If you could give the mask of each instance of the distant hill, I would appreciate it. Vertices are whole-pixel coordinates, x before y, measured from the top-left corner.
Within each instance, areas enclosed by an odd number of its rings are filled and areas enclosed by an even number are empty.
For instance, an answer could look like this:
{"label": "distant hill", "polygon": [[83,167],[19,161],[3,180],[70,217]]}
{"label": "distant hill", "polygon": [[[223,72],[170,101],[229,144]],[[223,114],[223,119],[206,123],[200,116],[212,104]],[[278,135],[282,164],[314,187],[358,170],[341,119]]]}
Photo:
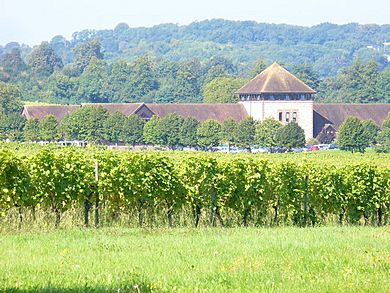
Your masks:
{"label": "distant hill", "polygon": [[[70,41],[61,36],[54,36],[50,43],[58,55],[63,59],[63,63],[67,64],[73,61],[73,49],[80,43],[90,39],[100,39],[105,60],[118,59],[133,60],[147,53],[156,57],[177,61],[184,61],[195,58],[202,62],[217,56],[227,58],[243,72],[247,71],[257,59],[262,58],[269,62],[278,61],[288,66],[308,62],[322,76],[329,76],[337,74],[341,68],[351,65],[358,56],[364,61],[374,58],[382,68],[389,64],[383,53],[383,42],[390,40],[390,25],[360,25],[356,23],[341,25],[326,23],[310,27],[295,26],[291,25],[258,23],[253,21],[231,21],[220,19],[215,19],[196,22],[181,26],[174,24],[163,24],[147,28],[131,28],[126,24],[122,23],[117,25],[114,29],[102,30],[85,30],[74,33]],[[16,43],[10,43],[0,47],[0,57],[15,47],[21,48],[22,56],[26,57],[31,51],[30,47]]]}

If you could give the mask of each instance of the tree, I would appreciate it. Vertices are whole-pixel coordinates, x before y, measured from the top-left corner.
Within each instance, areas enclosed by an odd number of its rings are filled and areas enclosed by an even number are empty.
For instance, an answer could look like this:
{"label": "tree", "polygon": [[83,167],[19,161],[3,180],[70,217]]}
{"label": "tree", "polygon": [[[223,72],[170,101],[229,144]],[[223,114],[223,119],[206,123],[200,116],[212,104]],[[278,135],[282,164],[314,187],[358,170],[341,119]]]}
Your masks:
{"label": "tree", "polygon": [[180,139],[180,131],[183,120],[183,118],[177,114],[175,113],[171,113],[166,116],[160,119],[157,129],[158,129],[160,140],[161,138],[161,144],[165,146],[173,147],[179,145]]}
{"label": "tree", "polygon": [[10,113],[6,115],[0,112],[0,139],[8,139],[12,141],[18,141],[22,140],[23,136],[23,130],[26,120],[24,116],[20,115],[20,113]]}
{"label": "tree", "polygon": [[378,134],[380,130],[380,127],[376,125],[374,121],[372,120],[365,120],[361,122],[364,129],[364,134],[367,138],[370,145],[375,145],[377,142]]}
{"label": "tree", "polygon": [[66,116],[61,122],[61,131],[64,137],[68,139],[73,139],[90,141],[94,142],[103,140],[105,136],[105,130],[104,126],[105,122],[108,116],[108,111],[100,106],[85,106],[78,109],[72,113]]}
{"label": "tree", "polygon": [[59,124],[56,118],[52,115],[47,115],[39,124],[39,136],[42,140],[49,141],[56,141],[59,137]]}
{"label": "tree", "polygon": [[380,73],[377,82],[376,86],[376,90],[378,98],[380,98],[379,101],[386,103],[390,103],[390,66]]}
{"label": "tree", "polygon": [[108,85],[110,83],[109,76],[109,69],[108,65],[104,60],[100,60],[93,57],[89,62],[88,66],[84,69],[84,73],[79,79],[78,95],[78,99],[82,101],[96,103],[104,103],[109,102],[110,98],[107,91]]}
{"label": "tree", "polygon": [[103,54],[101,51],[101,45],[99,40],[95,39],[91,39],[79,44],[75,47],[73,51],[74,53],[74,63],[80,74],[81,74],[88,65],[93,58],[99,59],[103,59]]}
{"label": "tree", "polygon": [[42,78],[50,76],[54,71],[62,68],[63,64],[61,59],[55,52],[51,46],[48,42],[42,42],[40,45],[34,48],[29,58],[28,64],[32,71],[37,77]]}
{"label": "tree", "polygon": [[67,103],[76,103],[80,101],[78,98],[79,80],[75,78],[66,76],[61,73],[54,73],[47,81],[47,93],[50,100],[54,102]]}
{"label": "tree", "polygon": [[145,55],[135,60],[132,64],[132,70],[130,82],[129,87],[130,90],[129,95],[133,100],[139,100],[147,95],[153,91],[158,89],[159,85],[156,78],[155,65],[151,58]]}
{"label": "tree", "polygon": [[145,124],[145,121],[137,115],[133,114],[128,117],[126,127],[127,134],[127,138],[126,141],[131,144],[133,145],[143,143],[144,140],[143,135],[144,128]]}
{"label": "tree", "polygon": [[234,103],[238,101],[238,99],[234,94],[238,89],[244,85],[247,80],[243,78],[225,77],[219,77],[214,79],[205,86],[203,91],[204,101],[206,103]]}
{"label": "tree", "polygon": [[21,52],[19,48],[13,48],[10,52],[5,54],[0,60],[0,66],[4,68],[2,69],[9,74],[10,74],[10,76],[15,78],[19,73],[27,69],[27,66],[21,56]]}
{"label": "tree", "polygon": [[159,145],[163,143],[163,140],[162,140],[159,126],[160,122],[160,118],[157,116],[153,116],[145,125],[143,134],[145,142],[148,143],[155,145]]}
{"label": "tree", "polygon": [[278,146],[280,146],[289,149],[297,147],[301,147],[304,146],[305,142],[305,137],[304,130],[295,122],[291,122],[286,125],[282,126],[276,133],[275,139]]}
{"label": "tree", "polygon": [[256,145],[261,146],[269,147],[273,147],[277,146],[276,135],[280,129],[283,126],[281,122],[275,119],[270,117],[265,119],[261,122],[256,125],[255,142]]}
{"label": "tree", "polygon": [[35,142],[39,140],[40,139],[39,124],[39,120],[37,119],[32,119],[27,121],[24,127],[24,137],[25,141]]}
{"label": "tree", "polygon": [[104,138],[109,141],[112,142],[116,143],[121,142],[126,142],[128,138],[127,131],[128,122],[127,118],[123,113],[119,112],[116,112],[112,114],[109,114],[107,118],[104,123]]}
{"label": "tree", "polygon": [[236,121],[232,119],[228,119],[224,121],[221,126],[221,136],[220,138],[222,143],[227,143],[230,148],[230,145],[234,145],[236,138],[236,133],[238,125]]}
{"label": "tree", "polygon": [[304,82],[313,89],[317,91],[320,83],[320,78],[318,73],[314,71],[313,67],[308,63],[306,62],[302,64],[295,65],[293,69],[293,74]]}
{"label": "tree", "polygon": [[199,125],[199,123],[195,118],[191,117],[185,117],[187,118],[183,118],[180,128],[179,133],[179,144],[183,146],[196,146],[197,144],[197,129]]}
{"label": "tree", "polygon": [[390,153],[390,112],[385,120],[382,125],[382,128],[378,136],[378,141],[379,145],[376,149],[377,153],[378,152]]}
{"label": "tree", "polygon": [[267,68],[267,65],[264,59],[258,59],[255,63],[249,74],[251,78],[253,78],[255,77]]}
{"label": "tree", "polygon": [[338,132],[337,139],[337,143],[341,150],[345,150],[353,152],[357,151],[362,153],[366,150],[364,149],[369,146],[369,140],[365,132],[364,126],[361,120],[356,117],[348,117],[340,126]]}
{"label": "tree", "polygon": [[249,149],[254,143],[255,131],[256,127],[256,123],[253,119],[252,117],[248,117],[240,122],[237,127],[236,129],[235,138],[234,140],[238,146],[245,147]]}
{"label": "tree", "polygon": [[209,147],[216,146],[219,144],[220,138],[221,126],[217,121],[210,119],[200,123],[198,128],[197,131],[198,141],[198,145],[202,146],[203,147]]}
{"label": "tree", "polygon": [[7,115],[11,113],[20,113],[23,107],[23,106],[20,100],[21,100],[21,93],[18,87],[16,86],[0,82],[0,113]]}

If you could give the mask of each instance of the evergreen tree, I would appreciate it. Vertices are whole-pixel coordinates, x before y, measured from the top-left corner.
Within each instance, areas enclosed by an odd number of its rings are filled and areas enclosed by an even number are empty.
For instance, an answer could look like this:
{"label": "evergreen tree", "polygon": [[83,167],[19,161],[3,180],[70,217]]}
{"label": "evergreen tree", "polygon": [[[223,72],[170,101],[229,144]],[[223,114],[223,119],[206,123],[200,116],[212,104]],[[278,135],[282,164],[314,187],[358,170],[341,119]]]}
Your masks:
{"label": "evergreen tree", "polygon": [[304,130],[295,122],[291,122],[286,125],[282,126],[276,133],[275,138],[277,145],[288,149],[304,146],[305,142],[305,137]]}
{"label": "evergreen tree", "polygon": [[369,145],[369,140],[365,132],[365,129],[362,121],[355,117],[348,117],[340,126],[338,132],[337,139],[337,143],[341,150],[345,150],[353,152],[357,151],[363,153]]}
{"label": "evergreen tree", "polygon": [[277,146],[276,135],[279,130],[283,126],[281,122],[273,118],[266,118],[261,122],[256,125],[255,142],[256,145],[261,146],[269,147],[273,147]]}

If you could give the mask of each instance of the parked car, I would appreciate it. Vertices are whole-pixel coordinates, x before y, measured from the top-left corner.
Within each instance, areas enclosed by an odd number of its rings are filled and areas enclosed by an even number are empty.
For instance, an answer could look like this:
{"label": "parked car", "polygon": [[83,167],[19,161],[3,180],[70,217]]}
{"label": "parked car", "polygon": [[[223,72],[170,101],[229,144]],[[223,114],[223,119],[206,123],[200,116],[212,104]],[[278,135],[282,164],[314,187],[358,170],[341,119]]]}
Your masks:
{"label": "parked car", "polygon": [[315,145],[311,146],[309,146],[307,150],[310,151],[319,151],[320,150],[319,146]]}

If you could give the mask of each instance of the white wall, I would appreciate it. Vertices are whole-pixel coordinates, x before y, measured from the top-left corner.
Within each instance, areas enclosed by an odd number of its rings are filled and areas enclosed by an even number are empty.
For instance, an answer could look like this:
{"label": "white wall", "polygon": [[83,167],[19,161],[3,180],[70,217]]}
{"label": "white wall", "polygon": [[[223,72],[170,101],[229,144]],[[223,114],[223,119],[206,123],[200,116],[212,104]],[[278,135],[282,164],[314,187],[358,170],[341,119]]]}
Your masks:
{"label": "white wall", "polygon": [[[261,121],[268,117],[272,117],[277,120],[279,120],[279,112],[285,113],[288,112],[290,113],[290,121],[292,118],[292,113],[295,112],[297,113],[297,121],[298,125],[304,129],[306,141],[313,137],[313,101],[284,101],[240,101],[239,103],[243,104],[248,114],[258,121]],[[283,120],[285,119],[285,115],[283,113]]]}

